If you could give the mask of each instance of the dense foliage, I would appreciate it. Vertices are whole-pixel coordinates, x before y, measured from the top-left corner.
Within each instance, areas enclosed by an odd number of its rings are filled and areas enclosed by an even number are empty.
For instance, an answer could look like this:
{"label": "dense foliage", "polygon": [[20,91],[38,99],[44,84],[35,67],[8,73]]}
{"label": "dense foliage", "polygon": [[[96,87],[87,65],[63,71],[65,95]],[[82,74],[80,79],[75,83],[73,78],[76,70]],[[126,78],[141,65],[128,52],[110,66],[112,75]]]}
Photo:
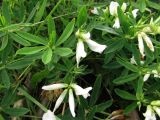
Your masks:
{"label": "dense foliage", "polygon": [[160,115],[160,60],[160,6],[158,1],[148,0],[139,0],[135,1],[129,0],[119,0],[115,1],[103,0],[30,0],[3,0],[1,4],[0,15],[0,106],[0,120],[14,120],[31,119],[56,120],[60,119],[65,120],[90,120],[94,119],[101,120],[124,120],[134,115],[129,115],[134,111],[137,115],[135,119],[156,120]]}

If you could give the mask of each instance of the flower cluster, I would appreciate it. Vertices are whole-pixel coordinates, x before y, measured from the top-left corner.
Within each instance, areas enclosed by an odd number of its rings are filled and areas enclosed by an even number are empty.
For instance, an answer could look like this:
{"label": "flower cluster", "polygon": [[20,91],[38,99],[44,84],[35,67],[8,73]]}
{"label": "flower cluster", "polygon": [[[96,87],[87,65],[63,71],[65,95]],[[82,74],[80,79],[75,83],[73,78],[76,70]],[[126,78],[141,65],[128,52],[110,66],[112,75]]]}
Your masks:
{"label": "flower cluster", "polygon": [[74,91],[76,96],[81,95],[86,99],[89,95],[90,97],[89,91],[93,90],[92,89],[92,87],[88,87],[84,89],[78,85],[77,84],[73,84],[72,82],[72,84],[58,83],[56,84],[55,84],[44,86],[41,88],[44,90],[53,90],[65,88],[65,89],[62,93],[57,100],[55,104],[55,106],[53,110],[53,111],[52,113],[49,109],[43,116],[43,120],[56,120],[56,115],[55,117],[54,113],[61,104],[63,101],[67,93],[69,93],[69,106],[72,116],[74,117],[76,116],[75,111],[75,105],[73,91]]}

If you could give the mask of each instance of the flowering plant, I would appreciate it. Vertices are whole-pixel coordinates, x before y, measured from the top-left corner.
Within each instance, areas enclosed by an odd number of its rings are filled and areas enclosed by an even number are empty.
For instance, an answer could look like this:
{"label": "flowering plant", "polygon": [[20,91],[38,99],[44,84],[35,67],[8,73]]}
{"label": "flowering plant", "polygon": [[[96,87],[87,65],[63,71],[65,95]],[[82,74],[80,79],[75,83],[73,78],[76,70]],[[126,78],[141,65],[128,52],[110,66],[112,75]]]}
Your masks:
{"label": "flowering plant", "polygon": [[149,120],[157,120],[160,116],[160,86],[159,82],[160,74],[160,65],[159,60],[160,52],[160,16],[159,18],[160,9],[159,2],[151,0],[141,0],[133,1],[129,0],[109,1],[102,0],[98,2],[91,0],[70,0],[72,1],[62,0],[57,1],[51,0],[3,0],[0,14],[0,39],[1,37],[0,57],[0,120],[11,119],[16,120],[29,119],[56,120],[111,120],[123,120],[128,118],[138,120],[142,119]]}

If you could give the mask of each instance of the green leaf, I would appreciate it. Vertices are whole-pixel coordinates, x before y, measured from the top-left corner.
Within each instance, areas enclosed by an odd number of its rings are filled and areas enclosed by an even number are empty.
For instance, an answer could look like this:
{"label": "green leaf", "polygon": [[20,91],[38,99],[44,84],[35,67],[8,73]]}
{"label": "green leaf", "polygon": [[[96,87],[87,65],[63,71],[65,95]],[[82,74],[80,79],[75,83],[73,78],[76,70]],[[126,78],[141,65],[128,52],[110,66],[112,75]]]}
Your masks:
{"label": "green leaf", "polygon": [[113,83],[118,84],[123,84],[130,81],[134,80],[140,75],[137,73],[132,73],[132,74],[124,76],[118,78],[113,80]]}
{"label": "green leaf", "polygon": [[11,23],[11,19],[10,8],[9,9],[10,6],[8,1],[4,0],[3,0],[2,5],[2,13],[4,17],[7,24],[10,24]]}
{"label": "green leaf", "polygon": [[111,41],[113,42],[109,45],[108,46],[105,51],[105,53],[111,53],[117,51],[115,50],[119,50],[124,46],[125,40],[123,39],[124,40],[119,40],[119,39],[115,41]]}
{"label": "green leaf", "polygon": [[2,38],[2,43],[0,49],[0,51],[4,50],[8,43],[8,35],[7,35],[3,37]]}
{"label": "green leaf", "polygon": [[105,110],[111,106],[112,104],[112,100],[109,100],[107,101],[94,106],[95,108],[96,106],[96,112],[101,112]]}
{"label": "green leaf", "polygon": [[0,120],[5,120],[1,114],[0,115]]}
{"label": "green leaf", "polygon": [[21,37],[14,33],[11,33],[9,34],[12,39],[18,43],[24,46],[30,46],[31,45],[30,42],[27,41]]}
{"label": "green leaf", "polygon": [[20,60],[16,60],[6,64],[6,68],[9,69],[13,70],[14,69],[21,69],[28,66],[33,63],[33,60],[27,59],[18,59]]}
{"label": "green leaf", "polygon": [[55,26],[54,18],[53,20],[51,16],[49,16],[48,21],[48,35],[52,34],[53,31],[56,31]]}
{"label": "green leaf", "polygon": [[2,82],[6,88],[9,88],[11,84],[10,79],[8,72],[4,69],[1,71],[1,76]]}
{"label": "green leaf", "polygon": [[160,5],[159,4],[149,0],[146,0],[148,6],[157,10],[160,10]]}
{"label": "green leaf", "polygon": [[146,4],[145,1],[147,0],[137,0],[137,5],[138,9],[142,12],[144,12],[146,8]]}
{"label": "green leaf", "polygon": [[37,46],[35,47],[25,47],[18,50],[17,50],[16,54],[25,54],[23,55],[33,54],[37,53],[46,48],[46,46]]}
{"label": "green leaf", "polygon": [[87,11],[86,6],[85,6],[81,7],[81,8],[78,13],[77,21],[78,27],[79,29],[87,20]]}
{"label": "green leaf", "polygon": [[133,102],[133,103],[127,106],[124,111],[124,114],[127,115],[131,112],[136,109],[137,105],[137,102]]}
{"label": "green leaf", "polygon": [[45,50],[42,56],[42,62],[45,64],[47,64],[51,61],[52,57],[52,49],[51,48],[47,48],[46,51]]}
{"label": "green leaf", "polygon": [[58,46],[65,42],[69,37],[72,33],[74,28],[75,20],[74,18],[66,27],[62,34],[58,40],[56,44]]}
{"label": "green leaf", "polygon": [[73,51],[69,48],[63,48],[65,47],[61,48],[56,48],[54,52],[59,55],[63,57],[71,54],[72,52]]}
{"label": "green leaf", "polygon": [[91,96],[90,103],[89,101],[90,106],[93,106],[96,102],[99,96],[100,90],[101,90],[102,76],[99,74],[96,79],[95,83],[94,84],[93,90]]}
{"label": "green leaf", "polygon": [[94,28],[98,30],[100,30],[104,32],[110,33],[115,35],[119,35],[120,34],[116,32],[113,28],[109,27],[106,25],[95,25],[95,27]]}
{"label": "green leaf", "polygon": [[31,24],[29,23],[20,23],[18,24],[14,24],[8,25],[4,27],[2,27],[1,26],[0,31],[4,31],[2,32],[6,31],[9,32],[18,31],[22,28],[24,27],[31,26]]}
{"label": "green leaf", "polygon": [[28,16],[27,21],[26,19],[26,23],[29,23],[32,19],[34,16],[36,12],[38,7],[39,7],[40,2],[38,1],[37,3]]}
{"label": "green leaf", "polygon": [[129,32],[129,28],[130,26],[128,22],[128,19],[127,15],[125,15],[120,7],[119,6],[117,10],[118,13],[118,17],[122,28],[124,32],[124,33],[128,33]]}
{"label": "green leaf", "polygon": [[96,112],[96,107],[93,107],[89,112],[87,115],[87,116],[86,120],[93,120],[94,117]]}
{"label": "green leaf", "polygon": [[30,109],[21,107],[19,108],[3,108],[3,111],[8,114],[12,116],[16,116],[16,117],[25,115],[25,114],[29,112],[29,110]]}
{"label": "green leaf", "polygon": [[4,93],[4,95],[1,101],[0,102],[0,106],[3,108],[10,107],[8,106],[13,105],[16,100],[17,96],[16,92],[17,93],[16,91],[15,93],[13,89],[7,89],[7,91],[3,91]]}
{"label": "green leaf", "polygon": [[24,90],[22,88],[18,88],[19,91],[28,99],[34,103],[38,106],[44,111],[47,112],[47,108],[40,103],[34,98],[30,95]]}
{"label": "green leaf", "polygon": [[37,11],[34,21],[35,22],[39,22],[42,18],[47,4],[47,0],[43,0],[43,2],[39,10],[40,11]]}
{"label": "green leaf", "polygon": [[31,42],[33,42],[39,44],[47,45],[49,43],[42,38],[26,32],[22,32],[18,31],[20,32],[16,32],[19,36]]}
{"label": "green leaf", "polygon": [[142,101],[144,97],[143,90],[143,86],[144,82],[142,77],[141,76],[137,83],[137,85],[136,96],[139,101]]}
{"label": "green leaf", "polygon": [[137,97],[128,92],[123,90],[117,89],[115,89],[115,93],[122,98],[128,100],[138,100],[135,98]]}
{"label": "green leaf", "polygon": [[56,36],[56,32],[55,23],[51,16],[49,16],[48,21],[48,29],[49,41],[49,45],[51,48],[54,44],[55,46]]}
{"label": "green leaf", "polygon": [[116,58],[117,62],[126,68],[134,72],[139,72],[139,69],[135,66],[129,62],[121,59],[120,58]]}
{"label": "green leaf", "polygon": [[41,71],[34,74],[31,80],[31,84],[34,89],[38,83],[42,81],[42,79],[44,79],[49,73],[48,69],[45,69]]}

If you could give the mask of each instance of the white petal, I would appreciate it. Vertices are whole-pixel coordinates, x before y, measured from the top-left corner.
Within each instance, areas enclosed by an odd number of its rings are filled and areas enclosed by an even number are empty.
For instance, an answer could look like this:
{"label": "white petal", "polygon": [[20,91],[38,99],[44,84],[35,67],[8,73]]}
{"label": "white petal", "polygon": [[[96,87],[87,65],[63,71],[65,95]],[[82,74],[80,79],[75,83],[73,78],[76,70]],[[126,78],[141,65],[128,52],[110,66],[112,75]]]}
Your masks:
{"label": "white petal", "polygon": [[156,120],[156,117],[154,111],[153,111],[151,106],[149,105],[148,104],[146,112],[143,114],[145,118],[145,120]]}
{"label": "white petal", "polygon": [[76,52],[76,56],[77,66],[78,67],[80,62],[81,56],[82,58],[86,57],[87,54],[84,49],[84,45],[82,40],[79,40],[77,44]]}
{"label": "white petal", "polygon": [[66,95],[67,91],[67,90],[68,89],[64,90],[57,100],[55,104],[55,106],[53,111],[54,113],[59,106],[60,106],[64,99]]}
{"label": "white petal", "polygon": [[127,4],[125,3],[123,3],[121,7],[121,8],[124,13],[127,7]]}
{"label": "white petal", "polygon": [[150,73],[146,73],[148,74],[145,74],[143,80],[144,82],[147,81],[150,76]]}
{"label": "white petal", "polygon": [[89,39],[90,39],[91,35],[90,36],[90,32],[86,32],[88,33],[81,33],[81,35],[84,40]]}
{"label": "white petal", "polygon": [[154,111],[155,110],[159,117],[160,117],[160,108],[156,106],[153,106]]}
{"label": "white petal", "polygon": [[117,7],[120,5],[116,2],[114,2],[112,1],[109,6],[109,10],[111,15],[117,16]]}
{"label": "white petal", "polygon": [[56,115],[55,117],[54,113],[49,110],[47,112],[43,114],[42,120],[56,120]]}
{"label": "white petal", "polygon": [[139,50],[143,58],[145,56],[144,51],[144,47],[143,40],[141,34],[138,34],[138,44]]}
{"label": "white petal", "polygon": [[69,106],[72,116],[75,117],[75,105],[73,93],[72,89],[69,89]]}
{"label": "white petal", "polygon": [[143,38],[147,45],[153,53],[154,51],[154,47],[150,38],[143,32],[141,33]]}
{"label": "white petal", "polygon": [[157,70],[152,70],[152,72],[150,73],[154,74],[154,77],[159,78],[160,77]]}
{"label": "white petal", "polygon": [[137,64],[135,60],[134,56],[132,56],[132,58],[130,60],[131,64],[133,64],[137,65]]}
{"label": "white petal", "polygon": [[78,85],[76,84],[71,84],[71,86],[74,90],[76,95],[81,95],[85,98],[88,98],[86,97],[90,96],[89,91],[92,90],[92,87],[88,87],[84,89]]}
{"label": "white petal", "polygon": [[82,95],[85,99],[90,96],[89,91],[93,90],[92,89],[92,87],[89,87],[84,89],[85,91]]}
{"label": "white petal", "polygon": [[120,28],[120,22],[118,17],[116,17],[115,22],[113,26],[113,28],[118,28],[116,29]]}
{"label": "white petal", "polygon": [[91,13],[98,15],[99,15],[99,13],[97,7],[93,7],[95,8],[91,10]]}
{"label": "white petal", "polygon": [[137,16],[137,11],[138,13],[139,9],[134,9],[132,12],[133,17],[136,18]]}
{"label": "white petal", "polygon": [[67,84],[63,83],[59,83],[55,84],[44,86],[41,88],[44,90],[54,90],[64,88],[68,86]]}
{"label": "white petal", "polygon": [[106,45],[102,45],[97,43],[94,41],[90,39],[88,39],[84,41],[88,44],[88,45],[91,50],[95,52],[102,53],[105,49],[107,46]]}

